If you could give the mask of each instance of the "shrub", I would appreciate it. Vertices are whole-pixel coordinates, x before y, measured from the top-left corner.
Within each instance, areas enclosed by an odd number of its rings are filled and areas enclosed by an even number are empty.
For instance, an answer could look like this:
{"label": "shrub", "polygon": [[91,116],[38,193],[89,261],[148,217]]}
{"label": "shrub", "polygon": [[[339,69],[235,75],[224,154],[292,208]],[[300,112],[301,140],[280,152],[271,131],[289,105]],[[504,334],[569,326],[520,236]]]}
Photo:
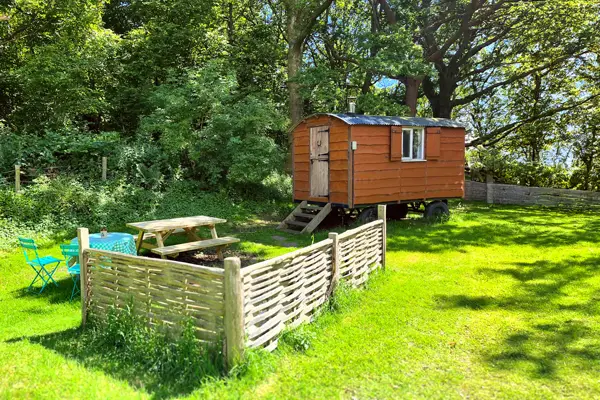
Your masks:
{"label": "shrub", "polygon": [[296,351],[304,352],[310,348],[313,340],[316,338],[316,334],[311,326],[305,325],[301,325],[297,327],[289,329],[285,329],[281,335],[280,339],[281,343],[290,347]]}
{"label": "shrub", "polygon": [[[21,193],[16,194],[12,188],[4,189],[0,188],[0,238],[11,238],[2,241],[0,248],[5,250],[16,245],[16,236],[23,235],[41,238],[48,235],[56,234],[60,236],[73,237],[77,226],[85,226],[94,231],[105,225],[110,231],[123,230],[126,223],[136,221],[196,215],[207,215],[223,218],[234,223],[247,220],[257,216],[278,220],[289,210],[289,198],[281,199],[274,188],[262,189],[260,185],[255,192],[240,193],[223,190],[216,192],[209,192],[197,181],[161,181],[160,189],[149,183],[147,189],[141,185],[129,183],[124,179],[101,182],[83,182],[72,176],[61,176],[54,179],[43,177],[36,179],[34,184],[25,187]],[[270,185],[287,181],[287,177],[273,177]]]}
{"label": "shrub", "polygon": [[280,137],[276,133],[283,130],[284,119],[276,110],[275,106],[266,99],[252,95],[240,96],[235,75],[219,64],[213,63],[201,69],[191,69],[181,76],[172,78],[170,82],[159,86],[150,98],[150,103],[154,110],[151,114],[143,118],[138,133],[139,140],[144,143],[151,143],[161,149],[168,164],[186,169],[189,176],[211,187],[227,185],[234,187],[240,185],[259,184],[270,174],[281,169],[284,153],[272,137]]}

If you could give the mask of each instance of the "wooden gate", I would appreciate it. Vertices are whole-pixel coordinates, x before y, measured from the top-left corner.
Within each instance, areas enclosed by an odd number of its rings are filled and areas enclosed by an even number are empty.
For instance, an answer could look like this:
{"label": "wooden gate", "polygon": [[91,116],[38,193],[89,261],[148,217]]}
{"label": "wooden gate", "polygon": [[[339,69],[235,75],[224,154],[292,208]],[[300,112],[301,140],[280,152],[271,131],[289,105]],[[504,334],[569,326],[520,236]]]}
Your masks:
{"label": "wooden gate", "polygon": [[329,126],[310,127],[310,193],[311,197],[329,197]]}

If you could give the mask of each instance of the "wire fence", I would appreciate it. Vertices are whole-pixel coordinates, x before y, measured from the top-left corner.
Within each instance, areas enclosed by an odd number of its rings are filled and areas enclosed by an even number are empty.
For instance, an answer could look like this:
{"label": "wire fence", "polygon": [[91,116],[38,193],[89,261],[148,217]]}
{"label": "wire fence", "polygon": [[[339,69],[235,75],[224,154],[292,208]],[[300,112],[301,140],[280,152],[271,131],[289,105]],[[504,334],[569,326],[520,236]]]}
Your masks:
{"label": "wire fence", "polygon": [[[6,190],[11,188],[18,192],[25,186],[33,184],[36,179],[43,176],[52,179],[73,171],[74,169],[73,165],[52,165],[40,167],[35,167],[23,166],[16,164],[13,169],[0,171],[0,189]],[[108,167],[107,157],[101,157],[99,165],[99,174],[102,180],[107,180],[107,171]]]}

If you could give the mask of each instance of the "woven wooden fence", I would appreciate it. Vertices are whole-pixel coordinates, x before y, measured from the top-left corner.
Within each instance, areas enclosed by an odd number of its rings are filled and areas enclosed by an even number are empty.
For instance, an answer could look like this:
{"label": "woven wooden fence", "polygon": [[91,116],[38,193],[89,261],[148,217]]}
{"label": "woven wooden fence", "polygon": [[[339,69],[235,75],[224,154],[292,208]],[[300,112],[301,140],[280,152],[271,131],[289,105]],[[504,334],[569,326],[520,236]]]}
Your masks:
{"label": "woven wooden fence", "polygon": [[85,278],[84,292],[86,313],[92,313],[100,317],[105,315],[110,306],[123,307],[133,302],[134,311],[144,316],[151,325],[179,329],[186,318],[193,321],[196,331],[196,335],[201,341],[216,342],[224,336],[224,269],[213,268],[172,261],[133,256],[104,250],[87,249],[85,253],[85,270],[82,274]]}
{"label": "woven wooden fence", "polygon": [[263,347],[270,351],[277,347],[279,335],[286,326],[293,327],[311,320],[316,309],[325,302],[339,279],[345,279],[353,285],[358,286],[366,281],[373,270],[384,265],[385,255],[385,206],[381,206],[378,220],[341,234],[331,233],[327,239],[302,249],[241,269],[244,295],[244,325],[247,347]]}
{"label": "woven wooden fence", "polygon": [[82,314],[84,326],[89,312],[102,317],[111,306],[123,307],[133,301],[135,311],[139,313],[152,325],[177,329],[185,319],[192,319],[199,340],[215,343],[223,338],[228,365],[234,365],[242,358],[244,347],[262,347],[273,351],[277,346],[278,336],[286,326],[294,326],[311,320],[316,309],[325,302],[340,279],[346,280],[354,286],[363,284],[374,269],[385,266],[386,237],[385,206],[380,206],[378,220],[341,234],[330,233],[328,239],[285,255],[242,268],[238,258],[225,259],[224,269],[195,265],[173,261],[134,256],[89,248],[89,240],[86,227],[78,230],[80,247]]}

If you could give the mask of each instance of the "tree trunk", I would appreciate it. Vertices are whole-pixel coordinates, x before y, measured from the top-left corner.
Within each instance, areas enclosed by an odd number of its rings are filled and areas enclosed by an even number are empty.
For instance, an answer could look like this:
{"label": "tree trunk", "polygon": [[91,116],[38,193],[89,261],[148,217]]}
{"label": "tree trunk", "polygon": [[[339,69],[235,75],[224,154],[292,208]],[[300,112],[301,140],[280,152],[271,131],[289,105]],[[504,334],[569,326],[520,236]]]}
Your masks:
{"label": "tree trunk", "polygon": [[405,103],[409,108],[411,117],[415,117],[417,113],[417,107],[418,93],[419,87],[423,79],[419,77],[407,77],[402,80],[405,86]]}
{"label": "tree trunk", "polygon": [[441,73],[439,79],[439,92],[436,92],[435,85],[430,78],[426,77],[423,82],[423,88],[425,95],[428,99],[432,108],[433,117],[440,118],[451,118],[453,107],[452,103],[453,85],[446,77],[445,79]]}
{"label": "tree trunk", "polygon": [[[287,80],[289,107],[290,113],[291,127],[295,127],[302,119],[303,115],[303,103],[299,83],[294,81],[301,67],[303,48],[302,44],[297,42],[289,45],[287,61],[288,59],[288,82]],[[293,143],[293,132],[291,128],[288,134],[289,152],[285,165],[285,170],[291,174],[293,167],[292,155]]]}
{"label": "tree trunk", "polygon": [[290,43],[287,60],[288,62],[288,79],[287,83],[288,87],[291,125],[294,126],[302,120],[303,114],[303,104],[300,92],[300,85],[295,80],[301,67],[303,48],[302,43],[295,42],[294,44]]}
{"label": "tree trunk", "polygon": [[[286,12],[286,29],[288,48],[287,58],[288,66],[287,64],[288,82],[287,80],[290,117],[292,127],[298,124],[303,118],[303,104],[302,97],[300,93],[300,85],[296,80],[302,64],[303,49],[305,41],[315,23],[321,14],[326,11],[331,4],[333,0],[325,0],[315,4],[311,2],[312,7],[308,7],[307,3],[294,1],[284,1]],[[293,145],[291,129],[288,135],[289,146],[288,155],[285,168],[287,172],[292,172],[292,147]]]}

